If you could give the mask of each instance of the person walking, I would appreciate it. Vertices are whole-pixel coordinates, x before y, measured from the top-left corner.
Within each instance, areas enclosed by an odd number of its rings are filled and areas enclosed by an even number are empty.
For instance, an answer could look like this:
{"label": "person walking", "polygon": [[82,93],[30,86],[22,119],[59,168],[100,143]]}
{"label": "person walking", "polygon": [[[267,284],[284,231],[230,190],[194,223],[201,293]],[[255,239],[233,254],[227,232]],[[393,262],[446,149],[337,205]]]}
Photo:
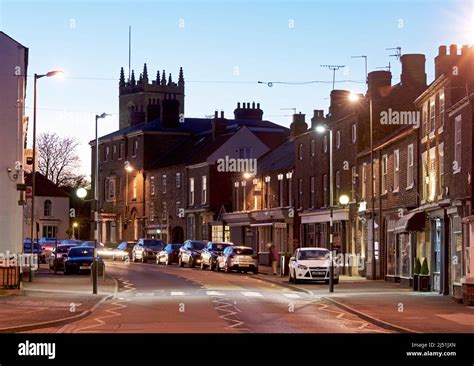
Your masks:
{"label": "person walking", "polygon": [[274,244],[272,244],[270,250],[270,257],[272,266],[273,274],[276,275],[277,275],[277,269],[279,258],[279,254],[278,250]]}

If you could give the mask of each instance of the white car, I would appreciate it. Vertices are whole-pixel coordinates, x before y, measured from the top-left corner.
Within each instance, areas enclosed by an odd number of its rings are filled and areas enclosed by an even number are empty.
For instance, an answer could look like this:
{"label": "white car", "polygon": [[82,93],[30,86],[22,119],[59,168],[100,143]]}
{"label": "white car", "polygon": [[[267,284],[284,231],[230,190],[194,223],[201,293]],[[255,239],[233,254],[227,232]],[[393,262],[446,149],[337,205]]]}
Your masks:
{"label": "white car", "polygon": [[[308,247],[304,248],[299,248],[295,251],[294,256],[290,258],[289,267],[289,281],[292,282],[297,283],[305,281],[324,281],[329,284],[330,274],[330,252],[328,249],[319,247]],[[334,263],[334,285],[339,282],[339,267]]]}

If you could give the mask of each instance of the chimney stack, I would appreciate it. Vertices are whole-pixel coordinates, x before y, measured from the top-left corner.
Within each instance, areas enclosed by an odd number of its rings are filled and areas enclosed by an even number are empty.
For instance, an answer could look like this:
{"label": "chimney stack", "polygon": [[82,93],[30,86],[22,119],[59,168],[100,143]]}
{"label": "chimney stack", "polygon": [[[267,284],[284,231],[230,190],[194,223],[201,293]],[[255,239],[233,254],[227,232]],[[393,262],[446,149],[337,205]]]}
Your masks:
{"label": "chimney stack", "polygon": [[224,111],[221,111],[220,115],[220,119],[219,116],[218,112],[216,109],[214,118],[212,121],[212,135],[214,140],[217,136],[218,136],[225,133],[227,129],[227,119],[224,118]]}
{"label": "chimney stack", "polygon": [[387,95],[391,87],[391,81],[392,75],[390,71],[373,71],[368,74],[368,93],[370,97],[375,98]]}
{"label": "chimney stack", "polygon": [[242,108],[240,104],[241,103],[237,103],[237,107],[234,111],[234,118],[237,120],[253,120],[262,121],[263,115],[263,110],[260,109],[260,103],[255,104],[255,102],[251,103],[250,102],[248,103],[242,103]]}
{"label": "chimney stack", "polygon": [[290,126],[290,138],[294,139],[294,137],[298,136],[307,131],[308,127],[307,123],[305,121],[305,115],[300,112],[298,114],[294,114],[293,117],[293,121]]}
{"label": "chimney stack", "polygon": [[324,115],[324,110],[314,110],[313,112],[313,116],[311,119],[311,129],[313,129],[314,130],[318,125],[327,123],[326,122],[326,119]]}
{"label": "chimney stack", "polygon": [[418,84],[426,85],[427,76],[425,70],[425,64],[426,60],[425,55],[421,54],[405,54],[401,56],[402,71],[401,76],[401,82],[405,85]]}

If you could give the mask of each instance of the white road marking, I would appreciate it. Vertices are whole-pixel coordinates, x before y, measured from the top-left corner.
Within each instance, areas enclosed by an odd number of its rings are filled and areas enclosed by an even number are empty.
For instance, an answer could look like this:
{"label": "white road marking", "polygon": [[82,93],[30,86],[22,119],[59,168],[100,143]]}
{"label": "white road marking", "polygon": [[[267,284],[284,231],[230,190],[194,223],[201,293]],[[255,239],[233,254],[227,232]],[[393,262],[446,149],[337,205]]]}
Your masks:
{"label": "white road marking", "polygon": [[207,293],[206,291],[207,295],[212,296],[225,296],[225,294],[221,292],[215,291],[207,291]]}
{"label": "white road marking", "polygon": [[283,295],[288,298],[293,298],[293,299],[297,298],[301,298],[302,297],[297,294],[293,293],[287,293],[283,294]]}
{"label": "white road marking", "polygon": [[176,292],[171,292],[170,295],[173,296],[184,296],[185,294],[184,292],[174,291]]}
{"label": "white road marking", "polygon": [[241,294],[247,297],[262,297],[263,295],[257,292],[251,292],[245,291],[247,292],[241,292]]}

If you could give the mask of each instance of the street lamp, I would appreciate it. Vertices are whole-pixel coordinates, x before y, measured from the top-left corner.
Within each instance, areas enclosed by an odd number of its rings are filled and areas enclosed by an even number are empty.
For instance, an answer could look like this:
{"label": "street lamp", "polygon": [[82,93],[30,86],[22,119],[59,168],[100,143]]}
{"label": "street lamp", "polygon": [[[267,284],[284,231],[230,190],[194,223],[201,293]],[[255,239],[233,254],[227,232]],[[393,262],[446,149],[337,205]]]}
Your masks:
{"label": "street lamp", "polygon": [[[32,161],[33,161],[31,177],[32,190],[31,205],[31,226],[30,230],[31,238],[31,254],[33,258],[34,252],[34,241],[35,221],[34,217],[35,207],[35,194],[36,178],[35,180],[36,172],[36,134],[37,96],[37,80],[46,77],[63,76],[64,72],[59,70],[49,71],[49,72],[45,74],[34,74],[34,96],[33,119],[33,126]],[[31,263],[32,261],[30,260],[29,282],[32,282],[33,278],[33,273]]]}
{"label": "street lamp", "polygon": [[[376,267],[375,244],[375,191],[374,168],[374,157],[373,124],[373,104],[371,96],[367,95],[369,103],[369,124],[370,146],[370,164],[371,198],[371,226],[372,238],[371,242],[372,252],[371,258],[372,264],[372,279],[375,280],[376,278]],[[358,94],[350,93],[348,97],[349,101],[354,102],[352,103],[358,102],[361,98]]]}
{"label": "street lamp", "polygon": [[[73,236],[76,240],[75,233],[75,229],[76,229],[80,230],[78,228],[78,224],[79,223],[75,222],[73,224]],[[79,238],[79,234],[78,232],[78,236]]]}
{"label": "street lamp", "polygon": [[329,189],[330,195],[329,199],[330,215],[330,229],[329,233],[330,245],[330,269],[329,288],[329,292],[334,292],[334,270],[333,247],[333,194],[334,196],[333,189],[333,146],[332,148],[333,140],[333,131],[326,125],[317,125],[315,129],[317,133],[321,134],[327,132],[329,133]]}
{"label": "street lamp", "polygon": [[93,294],[97,294],[98,270],[97,249],[97,245],[100,238],[99,213],[99,153],[98,128],[98,120],[103,119],[111,115],[104,112],[104,113],[95,116],[95,166],[94,189],[94,198],[95,208],[94,217],[96,233],[95,232],[94,249],[94,269],[92,274],[93,290]]}
{"label": "street lamp", "polygon": [[342,206],[346,206],[348,205],[350,201],[349,196],[345,195],[341,195],[339,198],[339,202]]}

